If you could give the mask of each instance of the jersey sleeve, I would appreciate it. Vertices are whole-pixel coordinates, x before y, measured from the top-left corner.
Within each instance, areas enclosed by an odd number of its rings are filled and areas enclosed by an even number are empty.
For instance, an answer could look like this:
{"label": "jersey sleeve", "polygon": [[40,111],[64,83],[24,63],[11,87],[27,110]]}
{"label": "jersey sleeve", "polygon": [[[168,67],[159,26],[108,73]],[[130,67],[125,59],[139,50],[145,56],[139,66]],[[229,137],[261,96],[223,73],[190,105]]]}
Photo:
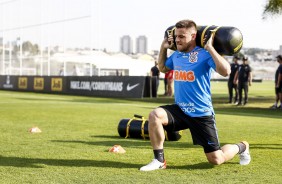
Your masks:
{"label": "jersey sleeve", "polygon": [[211,56],[210,54],[207,59],[208,59],[208,64],[215,72],[216,70],[216,66],[214,61]]}
{"label": "jersey sleeve", "polygon": [[165,63],[165,66],[172,70],[174,69],[173,64],[173,58],[175,55],[175,53],[173,54],[168,58],[167,59]]}

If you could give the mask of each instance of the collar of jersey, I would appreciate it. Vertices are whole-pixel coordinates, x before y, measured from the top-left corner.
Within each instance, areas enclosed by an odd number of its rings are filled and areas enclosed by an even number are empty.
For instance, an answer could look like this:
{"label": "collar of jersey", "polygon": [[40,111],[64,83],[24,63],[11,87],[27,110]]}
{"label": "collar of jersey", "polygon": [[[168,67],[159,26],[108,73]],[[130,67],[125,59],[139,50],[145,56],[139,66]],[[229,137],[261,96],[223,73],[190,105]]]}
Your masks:
{"label": "collar of jersey", "polygon": [[196,46],[192,51],[188,52],[184,52],[176,51],[178,52],[177,55],[178,57],[182,56],[189,55],[189,53],[197,51],[203,48],[200,48],[202,47]]}

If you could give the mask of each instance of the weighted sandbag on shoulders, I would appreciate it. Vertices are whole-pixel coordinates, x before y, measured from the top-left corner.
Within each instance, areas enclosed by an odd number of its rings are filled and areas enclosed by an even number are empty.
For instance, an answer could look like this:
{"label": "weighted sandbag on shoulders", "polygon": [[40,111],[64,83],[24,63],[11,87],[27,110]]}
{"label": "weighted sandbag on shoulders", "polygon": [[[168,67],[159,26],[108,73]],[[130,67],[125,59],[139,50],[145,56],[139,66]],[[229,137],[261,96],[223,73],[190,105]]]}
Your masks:
{"label": "weighted sandbag on shoulders", "polygon": [[[211,34],[211,30],[215,31],[214,41],[213,45],[215,49],[219,54],[224,55],[233,55],[239,52],[241,49],[243,45],[243,36],[241,32],[238,28],[234,27],[225,26],[221,26],[223,27],[211,25],[213,26],[197,26],[197,30],[196,43],[197,46],[204,47],[205,43],[209,38]],[[164,37],[165,36],[166,38],[171,33],[174,37],[175,30],[175,26],[171,26],[166,29]],[[173,50],[177,50],[176,45],[174,42],[175,48],[174,47]],[[205,36],[207,38],[204,40]]]}

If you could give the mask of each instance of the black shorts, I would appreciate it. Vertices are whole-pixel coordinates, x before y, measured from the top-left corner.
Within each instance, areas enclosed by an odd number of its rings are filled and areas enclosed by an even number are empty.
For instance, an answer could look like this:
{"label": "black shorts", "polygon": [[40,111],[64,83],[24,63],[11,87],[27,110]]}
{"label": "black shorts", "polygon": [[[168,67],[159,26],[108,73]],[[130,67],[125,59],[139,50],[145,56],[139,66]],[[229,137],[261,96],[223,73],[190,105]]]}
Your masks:
{"label": "black shorts", "polygon": [[279,90],[280,89],[275,87],[275,94],[278,95],[279,91]]}
{"label": "black shorts", "polygon": [[280,93],[282,93],[282,85],[280,85],[279,88],[276,88],[275,86],[275,93],[276,95]]}
{"label": "black shorts", "polygon": [[195,145],[200,145],[204,148],[204,152],[209,153],[215,151],[220,150],[220,144],[218,138],[216,126],[215,119],[214,115],[209,116],[197,117],[191,117],[187,115],[180,109],[178,105],[175,104],[171,105],[159,106],[162,108],[167,112],[168,120],[168,125],[163,128],[168,132],[173,131],[177,131],[187,129],[189,129],[192,136],[194,146]]}

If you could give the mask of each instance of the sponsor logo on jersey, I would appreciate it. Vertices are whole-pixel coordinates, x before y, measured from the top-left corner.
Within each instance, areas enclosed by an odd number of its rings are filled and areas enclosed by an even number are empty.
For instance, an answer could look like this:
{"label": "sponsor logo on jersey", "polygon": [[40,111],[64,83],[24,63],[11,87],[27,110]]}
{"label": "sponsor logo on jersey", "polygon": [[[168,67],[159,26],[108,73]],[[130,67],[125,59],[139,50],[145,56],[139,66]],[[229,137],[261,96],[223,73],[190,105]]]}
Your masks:
{"label": "sponsor logo on jersey", "polygon": [[188,102],[178,102],[178,104],[183,112],[186,113],[194,113],[196,111],[195,108],[195,104],[191,102],[186,103]]}
{"label": "sponsor logo on jersey", "polygon": [[189,55],[189,62],[194,63],[195,61],[196,63],[198,59],[197,54],[198,56],[198,52],[191,52]]}
{"label": "sponsor logo on jersey", "polygon": [[174,72],[174,77],[176,81],[184,81],[191,82],[195,81],[195,77],[194,72],[190,70],[191,71],[176,70]]}

